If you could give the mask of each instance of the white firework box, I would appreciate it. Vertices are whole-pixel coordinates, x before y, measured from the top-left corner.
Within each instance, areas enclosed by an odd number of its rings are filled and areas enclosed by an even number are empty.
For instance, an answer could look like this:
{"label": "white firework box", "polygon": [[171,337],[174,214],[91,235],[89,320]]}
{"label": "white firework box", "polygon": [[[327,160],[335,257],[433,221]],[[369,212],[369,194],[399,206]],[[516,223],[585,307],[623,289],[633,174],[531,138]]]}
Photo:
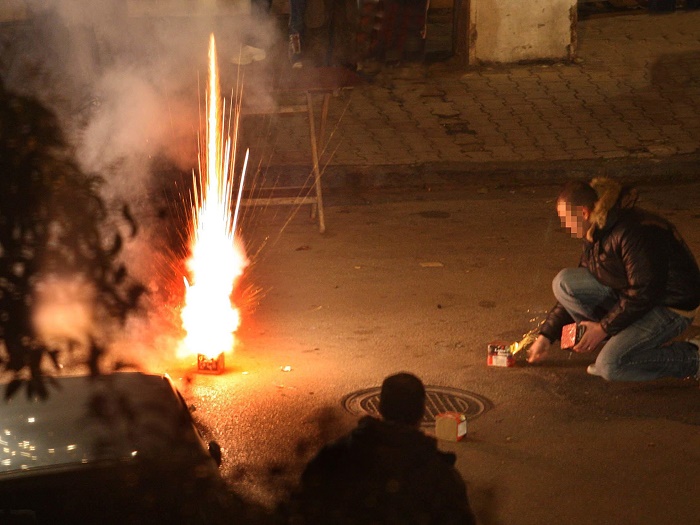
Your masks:
{"label": "white firework box", "polygon": [[435,422],[435,432],[438,439],[455,442],[460,441],[467,434],[467,422],[466,417],[463,413],[455,412],[445,412],[436,415]]}

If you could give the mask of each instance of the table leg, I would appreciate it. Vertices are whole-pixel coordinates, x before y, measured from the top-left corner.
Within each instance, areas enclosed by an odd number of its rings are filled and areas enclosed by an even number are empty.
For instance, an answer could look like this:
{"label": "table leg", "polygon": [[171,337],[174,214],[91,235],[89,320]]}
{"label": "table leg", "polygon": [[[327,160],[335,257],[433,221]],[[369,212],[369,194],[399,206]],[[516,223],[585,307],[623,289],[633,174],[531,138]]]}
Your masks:
{"label": "table leg", "polygon": [[[309,122],[310,137],[315,189],[316,193],[316,200],[319,223],[319,229],[320,233],[325,233],[325,222],[321,184],[321,176],[319,166],[318,147],[312,94],[309,92],[306,93]],[[326,124],[322,122],[322,128]]]}
{"label": "table leg", "polygon": [[318,146],[320,151],[322,155],[325,147],[326,127],[327,118],[329,107],[329,103],[331,96],[330,92],[323,93],[323,100],[319,134],[318,141]]}

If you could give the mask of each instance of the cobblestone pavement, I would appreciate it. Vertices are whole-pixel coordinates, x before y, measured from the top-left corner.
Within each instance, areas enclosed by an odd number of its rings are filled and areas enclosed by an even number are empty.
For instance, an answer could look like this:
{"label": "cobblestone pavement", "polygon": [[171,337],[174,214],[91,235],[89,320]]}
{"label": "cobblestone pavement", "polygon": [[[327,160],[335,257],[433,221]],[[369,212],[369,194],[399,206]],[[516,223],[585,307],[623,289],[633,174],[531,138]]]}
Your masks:
{"label": "cobblestone pavement", "polygon": [[[488,163],[536,163],[617,159],[656,162],[700,153],[700,11],[679,11],[661,16],[645,13],[583,20],[578,23],[578,57],[574,63],[534,64],[474,68],[465,72],[447,63],[409,66],[382,70],[372,81],[332,99],[328,120],[331,137],[321,162],[330,169],[354,166],[377,167],[433,164],[467,168]],[[286,119],[278,127],[272,164],[299,162],[299,152],[308,150],[308,135],[300,132],[293,119]]]}
{"label": "cobblestone pavement", "polygon": [[[492,176],[497,173],[519,174],[528,180],[549,180],[576,172],[583,177],[602,172],[615,175],[696,177],[700,148],[700,10],[680,10],[662,15],[640,10],[627,15],[587,18],[577,23],[577,59],[571,62],[461,67],[451,61],[411,64],[393,68],[385,67],[361,85],[341,92],[331,100],[321,161],[326,186],[400,186],[460,182],[465,175]],[[104,30],[79,32],[63,46],[51,44],[60,41],[44,18],[33,24],[6,24],[0,36],[0,69],[8,88],[34,93],[79,126],[112,107],[109,102],[102,105],[104,78],[95,84],[87,73],[110,73],[108,66],[127,59],[145,63],[144,72],[155,68],[149,58],[168,50],[174,63],[185,72],[172,83],[171,99],[197,92],[195,59],[181,63],[191,50],[172,46],[181,32],[189,34],[188,42],[197,40],[202,29],[176,18],[127,20],[136,42],[142,31],[158,27],[160,38],[149,48],[150,38],[142,47],[111,45],[112,34]],[[309,128],[302,116],[284,115],[252,126],[254,160],[278,173],[295,173],[306,178],[310,170]],[[279,13],[279,24],[269,31],[278,33],[260,70],[280,71],[274,46],[280,47],[283,75],[287,70],[284,13]],[[429,25],[428,43],[445,45],[449,22]],[[83,38],[92,51],[71,58],[72,68],[64,64]],[[230,58],[221,58],[229,81],[235,81],[238,70]],[[245,97],[258,92],[270,97],[263,84],[252,84]],[[230,27],[233,19],[214,21],[223,27]],[[314,75],[314,67],[303,66],[303,74]],[[237,39],[222,38],[222,49]],[[253,79],[256,65],[247,70]],[[72,35],[63,28],[57,35]],[[193,100],[185,97],[183,108]]]}

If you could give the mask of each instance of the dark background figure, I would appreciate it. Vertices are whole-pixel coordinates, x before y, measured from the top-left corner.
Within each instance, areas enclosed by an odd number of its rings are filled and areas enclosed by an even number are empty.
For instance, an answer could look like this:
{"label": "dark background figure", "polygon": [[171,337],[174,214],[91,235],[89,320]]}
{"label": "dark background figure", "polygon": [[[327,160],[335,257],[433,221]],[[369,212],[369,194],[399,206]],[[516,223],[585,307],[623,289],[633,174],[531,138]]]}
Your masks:
{"label": "dark background figure", "polygon": [[356,48],[358,17],[358,0],[288,0],[289,14],[287,29],[288,40],[287,47],[290,64],[296,68],[302,67],[302,56],[305,63],[315,66],[344,66],[355,70],[357,63]]}
{"label": "dark background figure", "polygon": [[402,61],[418,60],[422,58],[424,49],[427,11],[427,0],[384,0],[385,6],[385,11],[382,35],[382,43],[384,54],[384,61],[388,64],[396,64]]}
{"label": "dark background figure", "polygon": [[251,6],[254,11],[263,12],[269,12],[273,0],[251,0]]}
{"label": "dark background figure", "polygon": [[357,53],[360,63],[364,60],[377,56],[384,14],[384,8],[383,1],[377,0],[359,0],[358,13],[358,17],[356,41]]}
{"label": "dark background figure", "polygon": [[324,2],[324,16],[325,20],[324,27],[320,28],[323,42],[323,52],[319,57],[319,63],[325,66],[343,66],[352,69],[356,69],[357,59],[355,52],[357,33],[358,5],[357,0],[315,0]]}
{"label": "dark background figure", "polygon": [[383,419],[366,416],[359,421],[358,426],[347,435],[332,443],[325,445],[309,463],[303,473],[300,490],[292,500],[290,523],[294,525],[358,525],[375,524],[468,525],[476,523],[468,499],[465,484],[454,466],[455,454],[438,451],[436,440],[420,431],[419,426],[425,410],[425,389],[419,378],[407,373],[399,373],[386,378],[382,385],[379,410]]}
{"label": "dark background figure", "polygon": [[428,1],[424,0],[360,0],[359,5],[357,40],[357,53],[361,60],[375,60],[392,65],[398,64],[402,61],[412,61],[422,59],[424,53],[426,32]]}
{"label": "dark background figure", "polygon": [[[288,51],[289,59],[293,67],[301,67],[301,44],[305,29],[305,18],[307,0],[289,0],[288,45]],[[252,8],[254,13],[265,13],[269,12],[272,4],[272,0],[252,0]]]}
{"label": "dark background figure", "polygon": [[[362,33],[360,3],[356,0],[286,0],[289,13],[286,22],[286,42],[285,47],[289,63],[296,68],[302,67],[302,60],[313,67],[326,66],[346,67],[353,70],[357,69],[361,58],[369,56],[375,50],[381,29],[381,21],[372,21],[374,28],[368,38]],[[284,10],[280,3],[269,0],[252,0],[252,10],[255,15],[266,17]],[[362,5],[383,6],[383,2],[371,1]],[[384,12],[379,12],[380,19]]]}
{"label": "dark background figure", "polygon": [[289,58],[293,67],[301,67],[301,43],[305,28],[304,19],[306,11],[306,0],[289,0],[289,7],[290,11],[288,31],[289,39]]}

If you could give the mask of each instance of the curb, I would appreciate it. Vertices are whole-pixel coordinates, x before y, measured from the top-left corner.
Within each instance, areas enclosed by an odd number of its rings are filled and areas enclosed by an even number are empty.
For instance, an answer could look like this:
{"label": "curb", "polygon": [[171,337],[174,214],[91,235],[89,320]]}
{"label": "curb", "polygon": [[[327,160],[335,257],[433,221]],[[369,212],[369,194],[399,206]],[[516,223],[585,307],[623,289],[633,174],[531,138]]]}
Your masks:
{"label": "curb", "polygon": [[[323,169],[322,178],[324,192],[347,191],[359,191],[373,189],[388,189],[447,188],[468,185],[548,185],[560,183],[573,179],[591,179],[598,176],[606,176],[625,180],[638,185],[647,185],[696,182],[700,181],[700,153],[667,157],[602,159],[560,161],[471,163],[457,162],[433,162],[399,165],[328,165]],[[265,171],[265,178],[289,186],[304,186],[313,179],[310,167],[301,165],[270,165]]]}

